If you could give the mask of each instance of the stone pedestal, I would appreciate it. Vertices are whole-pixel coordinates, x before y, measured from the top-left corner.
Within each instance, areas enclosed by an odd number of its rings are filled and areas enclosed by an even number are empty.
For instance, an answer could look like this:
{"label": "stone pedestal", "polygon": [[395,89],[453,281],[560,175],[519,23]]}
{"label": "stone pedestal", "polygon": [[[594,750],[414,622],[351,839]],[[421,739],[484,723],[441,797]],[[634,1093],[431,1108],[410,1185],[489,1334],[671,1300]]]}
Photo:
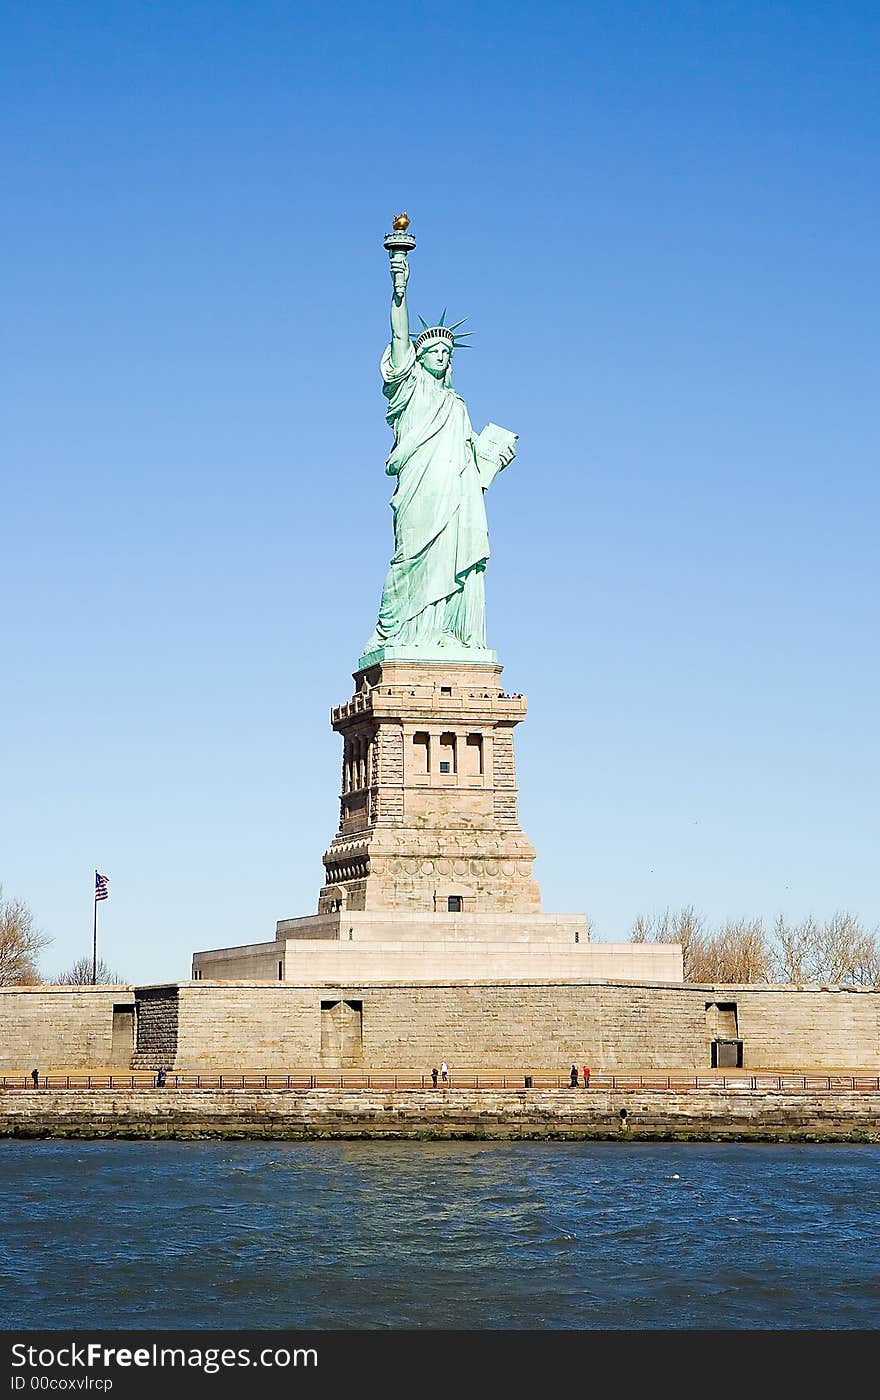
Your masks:
{"label": "stone pedestal", "polygon": [[331,710],[331,725],[344,738],[339,830],[323,857],[326,874],[318,905],[319,915],[343,911],[473,914],[541,912],[540,892],[532,873],[535,852],[518,824],[513,729],[526,715],[526,697],[502,690],[500,664],[385,659],[354,672],[355,691],[350,701]]}

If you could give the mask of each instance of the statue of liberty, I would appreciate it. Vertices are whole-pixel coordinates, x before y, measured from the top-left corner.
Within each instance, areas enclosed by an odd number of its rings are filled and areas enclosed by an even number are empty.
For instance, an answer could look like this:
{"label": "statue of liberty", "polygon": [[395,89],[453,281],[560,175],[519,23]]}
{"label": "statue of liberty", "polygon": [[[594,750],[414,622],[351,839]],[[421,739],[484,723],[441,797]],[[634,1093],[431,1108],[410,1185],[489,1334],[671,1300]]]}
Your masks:
{"label": "statue of liberty", "polygon": [[388,402],[386,418],[395,435],[385,472],[397,479],[391,503],[394,521],[394,552],[384,585],[376,628],[364,649],[360,666],[385,658],[463,661],[495,660],[486,643],[484,578],[489,549],[484,493],[494,476],[514,458],[516,435],[489,423],[479,436],[474,433],[465,403],[451,386],[452,356],[464,337],[455,335],[461,322],[448,327],[441,321],[411,338],[406,293],[409,271],[407,252],[415,246],[405,213],[394,220],[395,233],[386,237],[393,287],[391,306],[391,340],[381,359],[382,390]]}

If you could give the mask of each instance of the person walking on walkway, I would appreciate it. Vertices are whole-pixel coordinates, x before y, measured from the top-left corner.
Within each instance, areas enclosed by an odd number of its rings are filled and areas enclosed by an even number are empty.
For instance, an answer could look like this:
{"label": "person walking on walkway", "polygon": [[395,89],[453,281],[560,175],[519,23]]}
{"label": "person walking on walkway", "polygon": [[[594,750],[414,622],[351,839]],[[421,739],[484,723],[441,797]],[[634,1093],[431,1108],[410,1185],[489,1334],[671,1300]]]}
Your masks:
{"label": "person walking on walkway", "polygon": [[588,1066],[584,1064],[583,1069],[583,1086],[585,1089],[589,1087],[590,1075],[590,1070]]}
{"label": "person walking on walkway", "polygon": [[578,1070],[577,1065],[573,1063],[570,1070],[570,1087],[578,1087]]}
{"label": "person walking on walkway", "polygon": [[432,1086],[436,1089],[438,1082],[438,1071],[436,1067],[433,1067],[431,1072]]}
{"label": "person walking on walkway", "polygon": [[448,1083],[448,1065],[444,1059],[441,1064],[440,1073],[442,1082],[444,1085]]}

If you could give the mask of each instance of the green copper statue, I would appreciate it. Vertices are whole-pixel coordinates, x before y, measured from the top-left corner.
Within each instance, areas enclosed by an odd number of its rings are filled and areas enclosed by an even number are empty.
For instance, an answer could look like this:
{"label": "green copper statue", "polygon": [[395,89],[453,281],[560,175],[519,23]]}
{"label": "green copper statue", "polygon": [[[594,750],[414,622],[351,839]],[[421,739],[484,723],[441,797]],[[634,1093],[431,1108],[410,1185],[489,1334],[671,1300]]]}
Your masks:
{"label": "green copper statue", "polygon": [[396,439],[386,464],[386,472],[397,479],[392,501],[395,548],[383,590],[377,624],[360,660],[361,667],[384,658],[487,662],[496,658],[486,645],[484,576],[490,547],[483,491],[515,455],[516,435],[490,423],[479,436],[474,433],[465,404],[451,386],[452,355],[463,337],[454,334],[462,322],[447,328],[441,321],[411,338],[406,293],[409,270],[407,254],[415,245],[405,213],[394,220],[394,232],[386,237],[393,287],[391,307],[391,341],[380,361],[384,395],[388,401],[386,417]]}

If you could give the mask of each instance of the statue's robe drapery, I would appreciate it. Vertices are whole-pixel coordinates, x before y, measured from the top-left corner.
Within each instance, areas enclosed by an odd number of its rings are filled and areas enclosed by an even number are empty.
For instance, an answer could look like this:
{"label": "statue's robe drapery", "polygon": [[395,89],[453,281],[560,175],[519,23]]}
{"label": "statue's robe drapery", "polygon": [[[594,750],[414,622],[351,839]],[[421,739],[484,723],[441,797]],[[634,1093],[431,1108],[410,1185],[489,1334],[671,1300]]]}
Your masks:
{"label": "statue's robe drapery", "polygon": [[390,345],[381,359],[383,391],[388,401],[386,417],[396,439],[386,464],[386,472],[398,479],[392,502],[395,550],[384,586],[376,630],[364,649],[366,654],[387,643],[429,648],[451,641],[467,647],[486,648],[484,572],[489,554],[488,524],[474,446],[474,434],[465,403],[452,388],[433,376],[418,362],[412,346],[401,368],[392,367]]}

